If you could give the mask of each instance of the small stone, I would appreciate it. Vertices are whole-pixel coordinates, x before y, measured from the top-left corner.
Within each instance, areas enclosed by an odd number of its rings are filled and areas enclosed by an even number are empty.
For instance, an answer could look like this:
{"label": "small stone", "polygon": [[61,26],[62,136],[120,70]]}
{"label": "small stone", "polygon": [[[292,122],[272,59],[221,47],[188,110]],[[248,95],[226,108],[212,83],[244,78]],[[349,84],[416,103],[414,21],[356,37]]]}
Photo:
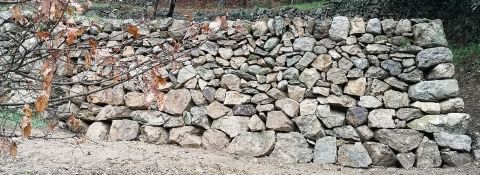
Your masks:
{"label": "small stone", "polygon": [[337,127],[333,129],[333,130],[335,137],[340,138],[347,140],[361,141],[360,140],[360,138],[358,134],[355,129],[351,126],[350,125],[346,125],[346,126]]}
{"label": "small stone", "polygon": [[359,17],[355,17],[351,22],[351,26],[350,35],[362,34],[366,32],[366,24],[363,18]]}
{"label": "small stone", "polygon": [[177,81],[179,84],[183,84],[185,83],[196,76],[197,72],[193,67],[194,66],[189,65],[180,69],[177,77]]}
{"label": "small stone", "polygon": [[415,165],[415,167],[420,168],[431,168],[440,167],[442,161],[440,153],[438,146],[435,142],[428,139],[428,137],[424,137],[417,150],[416,151],[416,155],[417,159]]}
{"label": "small stone", "polygon": [[239,91],[240,89],[240,81],[241,79],[237,76],[233,74],[226,74],[224,75],[223,75],[220,82],[220,86],[222,86],[224,88],[231,90]]}
{"label": "small stone", "polygon": [[448,48],[444,47],[435,47],[437,48],[432,48],[426,49],[417,54],[416,59],[418,68],[422,69],[426,69],[440,64],[443,63],[449,63],[453,61],[453,55],[452,51]]}
{"label": "small stone", "polygon": [[402,120],[408,121],[419,118],[424,116],[420,109],[412,108],[400,108],[396,113],[396,117]]}
{"label": "small stone", "polygon": [[451,63],[443,63],[438,65],[429,72],[427,76],[427,79],[431,80],[440,79],[447,79],[452,78],[455,74],[455,65]]}
{"label": "small stone", "polygon": [[338,96],[334,95],[329,95],[325,100],[325,102],[323,103],[321,101],[321,104],[327,104],[334,106],[341,107],[349,108],[350,107],[355,107],[357,106],[357,102],[356,99],[352,98],[351,96],[345,95]]}
{"label": "small stone", "polygon": [[108,105],[104,107],[100,110],[100,111],[95,118],[95,120],[99,121],[106,120],[119,119],[123,118],[127,118],[129,117],[132,110],[131,110],[124,106],[114,106]]}
{"label": "small stone", "polygon": [[452,167],[456,166],[460,166],[471,162],[473,161],[472,156],[468,153],[461,153],[454,151],[448,151],[444,152],[441,152],[442,163],[448,166],[452,166]]}
{"label": "small stone", "polygon": [[170,90],[165,96],[165,101],[168,102],[163,104],[165,104],[164,111],[172,115],[181,115],[184,111],[188,111],[191,105],[191,98],[189,90],[185,89],[181,89],[177,90]]}
{"label": "small stone", "polygon": [[272,111],[267,113],[266,127],[275,131],[284,132],[289,132],[294,130],[294,123],[281,111]]}
{"label": "small stone", "polygon": [[368,116],[368,126],[372,128],[395,128],[395,124],[393,118],[393,117],[395,114],[395,110],[391,109],[375,109],[370,112]]}
{"label": "small stone", "polygon": [[386,167],[393,167],[397,164],[397,160],[396,156],[392,150],[386,145],[380,143],[372,142],[367,142],[363,144],[363,145],[368,152],[372,160],[372,164],[375,165]]}
{"label": "small stone", "polygon": [[433,47],[442,46],[446,47],[448,44],[443,28],[442,22],[439,20],[435,20],[429,23],[420,23],[413,26],[414,40],[415,45],[417,45],[423,47]]}
{"label": "small stone", "polygon": [[266,130],[266,128],[265,124],[257,115],[253,115],[250,119],[248,125],[248,127],[251,129],[249,130],[254,132],[257,131],[262,131]]}
{"label": "small stone", "polygon": [[397,108],[408,107],[410,102],[408,95],[408,93],[404,92],[400,92],[393,90],[389,90],[384,93],[383,100],[384,103],[386,108],[392,108],[396,109]]}
{"label": "small stone", "polygon": [[346,120],[348,124],[353,126],[356,127],[361,125],[367,122],[368,110],[365,108],[359,107],[355,107],[353,108],[349,108],[347,111],[346,116]]}
{"label": "small stone", "polygon": [[[301,73],[299,77],[299,81],[303,83],[308,87],[306,88],[312,88],[320,78],[320,73],[314,68],[309,68],[311,69],[306,69]],[[347,77],[344,74],[345,78]]]}
{"label": "small stone", "polygon": [[435,140],[440,147],[444,147],[456,150],[470,152],[471,148],[472,141],[470,137],[466,135],[451,134],[444,132],[440,132],[438,133],[434,133],[433,135]]}
{"label": "small stone", "polygon": [[387,145],[391,148],[398,152],[405,153],[410,151],[418,147],[420,144],[422,140],[423,136],[423,134],[415,130],[411,129],[381,129],[376,131],[375,132],[375,140],[379,141],[379,142]]}
{"label": "small stone", "polygon": [[374,137],[374,133],[368,126],[364,125],[360,126],[359,126],[354,129],[357,131],[357,132],[362,142],[369,141],[373,139]]}
{"label": "small stone", "polygon": [[233,55],[233,50],[230,48],[219,48],[218,52],[220,56],[224,59],[228,59],[227,60],[231,58]]}
{"label": "small stone", "polygon": [[[365,94],[367,82],[366,78],[359,78],[355,80],[352,80],[348,81],[348,82],[344,89],[344,93],[347,94],[355,96],[362,96]],[[407,97],[408,99],[408,95],[407,93]]]}
{"label": "small stone", "polygon": [[103,141],[107,139],[109,131],[109,127],[111,127],[107,124],[102,122],[94,122],[89,126],[85,135],[85,137],[91,140],[96,141]]}
{"label": "small stone", "polygon": [[303,136],[308,139],[313,140],[317,140],[317,139],[325,136],[325,131],[322,126],[321,124],[315,115],[304,115],[306,116],[301,116],[293,119]]}
{"label": "small stone", "polygon": [[243,156],[253,156],[257,157],[264,156],[271,152],[273,150],[275,141],[275,131],[265,131],[263,132],[245,132],[234,138],[227,148],[227,152]]}
{"label": "small stone", "polygon": [[381,21],[377,18],[372,18],[374,19],[370,19],[367,24],[366,28],[366,32],[376,35],[378,35],[382,33],[382,26]]}
{"label": "small stone", "polygon": [[131,118],[136,121],[144,125],[159,126],[163,125],[171,116],[168,115],[159,111],[141,110],[134,110],[130,115]]}
{"label": "small stone", "polygon": [[330,106],[328,105],[318,105],[316,113],[316,115],[322,122],[327,128],[331,128],[344,125],[345,117],[345,113],[336,111],[331,111]]}
{"label": "small stone", "polygon": [[147,107],[145,103],[146,102],[145,99],[146,97],[144,93],[134,92],[128,92],[125,96],[125,102],[126,106],[132,109],[146,109]]}
{"label": "small stone", "polygon": [[426,115],[423,117],[412,121],[407,124],[408,127],[413,129],[430,133],[443,132],[454,134],[460,134],[462,135],[466,133],[466,129],[470,119],[470,115],[463,113],[451,113],[444,115]]}
{"label": "small stone", "polygon": [[247,103],[250,101],[251,97],[251,96],[243,94],[239,92],[235,91],[229,91],[225,93],[227,94],[226,95],[224,103],[226,105],[235,105]]}
{"label": "small stone", "polygon": [[321,54],[311,63],[312,67],[313,67],[318,70],[324,72],[328,71],[329,70],[333,62],[332,57],[328,54]]}
{"label": "small stone", "polygon": [[169,142],[178,144],[183,147],[194,148],[200,148],[202,143],[202,137],[200,136],[203,132],[203,130],[199,128],[197,128],[193,126],[182,126],[184,127],[173,128],[170,130],[169,141]]}
{"label": "small stone", "polygon": [[449,99],[440,103],[441,113],[459,113],[464,112],[464,102],[462,98],[451,98],[453,99]]}
{"label": "small stone", "polygon": [[140,130],[141,135],[139,136],[139,140],[144,142],[156,144],[165,144],[169,141],[168,140],[169,135],[167,130],[163,128],[159,127],[147,126],[145,125],[141,127]]}
{"label": "small stone", "polygon": [[284,112],[289,116],[293,118],[294,117],[298,116],[300,107],[298,102],[289,98],[283,98],[285,99],[278,100],[275,102],[275,106],[280,109]]}
{"label": "small stone", "polygon": [[221,131],[214,129],[209,129],[204,132],[202,136],[202,148],[208,150],[221,150],[225,149],[228,145],[230,141],[230,139],[226,134]]}
{"label": "small stone", "polygon": [[440,114],[441,108],[440,110],[440,105],[439,103],[429,102],[418,102],[418,101],[411,104],[411,106],[419,109],[424,112],[428,114]]}
{"label": "small stone", "polygon": [[306,163],[311,161],[313,157],[313,150],[309,146],[306,139],[298,132],[292,132],[288,133],[276,133],[276,141],[274,149],[270,155],[272,157],[282,162],[287,163]]}
{"label": "small stone", "polygon": [[368,154],[367,150],[366,150],[360,142],[356,142],[355,144],[345,144],[340,146],[338,150],[338,156],[337,160],[340,165],[345,166],[357,168],[367,168],[371,163],[372,165],[372,160]]}
{"label": "small stone", "polygon": [[294,40],[293,47],[294,51],[299,51],[312,52],[315,45],[316,40],[314,38],[308,37],[300,37]]}
{"label": "small stone", "polygon": [[237,136],[242,133],[246,132],[250,129],[248,127],[249,119],[248,117],[236,116],[227,116],[214,120],[211,126],[212,129],[216,129],[220,130],[224,132],[230,136],[230,138],[233,138]]}
{"label": "small stone", "polygon": [[315,112],[317,108],[318,103],[317,100],[313,99],[304,99],[300,104],[300,115],[302,116],[306,115],[310,115],[315,114]]}
{"label": "small stone", "polygon": [[210,121],[207,114],[207,108],[203,106],[195,106],[190,109],[191,116],[191,122],[190,124],[192,125],[201,127],[205,129],[209,129],[210,127]]}
{"label": "small stone", "polygon": [[328,70],[327,75],[327,80],[333,83],[334,84],[342,84],[348,82],[348,81],[345,70],[338,68],[332,68]]}
{"label": "small stone", "polygon": [[139,134],[140,125],[136,121],[128,120],[113,120],[110,128],[109,135],[109,139],[112,141],[124,141],[133,140],[137,138]]}
{"label": "small stone", "polygon": [[360,100],[358,103],[359,106],[366,108],[378,108],[382,106],[383,104],[379,99],[373,96],[362,96],[361,95]]}
{"label": "small stone", "polygon": [[336,162],[337,154],[337,152],[336,137],[327,136],[322,138],[317,139],[315,144],[313,161],[314,163],[327,164],[332,164]]}
{"label": "small stone", "polygon": [[410,152],[406,153],[400,153],[396,155],[397,159],[403,168],[408,169],[412,168],[414,166],[415,160],[415,154],[414,154]]}
{"label": "small stone", "polygon": [[458,96],[459,92],[458,82],[455,80],[435,80],[433,81],[424,81],[416,84],[412,86],[410,86],[408,93],[409,93],[409,97],[413,99],[413,100],[430,101],[435,101],[449,98]]}
{"label": "small stone", "polygon": [[299,86],[293,86],[289,85],[287,86],[288,92],[288,94],[289,98],[290,98],[298,102],[301,102],[304,98],[304,96],[306,89],[307,88],[303,88]]}
{"label": "small stone", "polygon": [[346,40],[348,36],[350,29],[350,23],[348,18],[344,16],[337,16],[333,18],[330,30],[329,31],[329,38],[335,41],[339,41]]}

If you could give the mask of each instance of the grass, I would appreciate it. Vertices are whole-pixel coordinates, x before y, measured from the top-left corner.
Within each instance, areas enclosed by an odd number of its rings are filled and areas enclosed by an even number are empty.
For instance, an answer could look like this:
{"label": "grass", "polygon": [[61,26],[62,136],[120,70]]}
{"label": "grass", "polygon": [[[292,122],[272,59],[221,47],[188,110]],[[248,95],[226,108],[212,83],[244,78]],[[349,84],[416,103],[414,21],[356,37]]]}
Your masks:
{"label": "grass", "polygon": [[[12,127],[19,126],[23,115],[19,112],[17,110],[7,109],[0,109],[0,125],[3,125],[7,127]],[[32,119],[32,127],[35,128],[43,128],[47,126],[47,121],[41,118],[36,116],[36,114],[35,113]]]}
{"label": "grass", "polygon": [[452,47],[452,51],[454,56],[454,60],[453,60],[456,65],[460,64],[464,61],[462,60],[467,60],[471,58],[475,58],[472,60],[475,61],[479,64],[480,60],[480,43],[473,43],[466,46],[454,46]]}
{"label": "grass", "polygon": [[288,7],[295,8],[301,10],[312,10],[320,8],[322,8],[325,2],[325,0],[316,0],[318,1],[307,3],[296,3],[288,5],[284,5],[283,7]]}

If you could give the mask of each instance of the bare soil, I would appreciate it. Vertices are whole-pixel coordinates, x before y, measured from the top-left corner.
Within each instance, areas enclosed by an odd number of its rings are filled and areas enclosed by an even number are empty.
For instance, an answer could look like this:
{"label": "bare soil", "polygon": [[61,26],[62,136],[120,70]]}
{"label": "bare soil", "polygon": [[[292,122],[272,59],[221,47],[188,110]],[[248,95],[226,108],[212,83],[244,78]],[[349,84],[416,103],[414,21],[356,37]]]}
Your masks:
{"label": "bare soil", "polygon": [[347,168],[335,165],[323,165],[311,163],[305,164],[284,164],[270,158],[262,158],[242,157],[218,151],[208,151],[201,149],[183,148],[173,145],[157,145],[134,141],[128,142],[98,142],[86,141],[78,144],[77,139],[71,138],[64,139],[64,137],[71,137],[72,133],[64,132],[58,132],[52,137],[61,139],[39,139],[23,140],[19,138],[15,138],[18,142],[18,155],[14,161],[9,157],[3,157],[0,161],[0,174],[243,174],[311,174],[354,175],[361,174],[384,175],[439,175],[443,174],[456,175],[478,175],[480,171],[480,162],[474,162],[457,168],[415,169],[384,168],[358,169]]}

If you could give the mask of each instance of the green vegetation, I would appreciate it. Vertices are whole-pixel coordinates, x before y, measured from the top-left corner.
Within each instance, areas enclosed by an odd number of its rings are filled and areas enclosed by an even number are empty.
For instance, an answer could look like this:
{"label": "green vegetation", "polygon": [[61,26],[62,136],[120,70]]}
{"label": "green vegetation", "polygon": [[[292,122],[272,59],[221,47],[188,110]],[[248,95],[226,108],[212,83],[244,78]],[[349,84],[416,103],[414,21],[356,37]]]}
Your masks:
{"label": "green vegetation", "polygon": [[288,5],[284,5],[283,7],[289,7],[296,8],[300,10],[312,10],[317,9],[323,7],[325,0],[316,0],[318,1],[307,3],[296,3]]}
{"label": "green vegetation", "polygon": [[[9,109],[0,109],[0,125],[2,125],[6,127],[12,127],[19,126],[21,121],[22,115],[20,111]],[[32,119],[32,127],[35,128],[43,128],[47,126],[47,121],[39,117],[35,114],[34,115]]]}
{"label": "green vegetation", "polygon": [[478,64],[480,64],[480,43],[473,43],[466,46],[453,46],[452,49],[454,56],[454,63],[458,65],[459,64],[460,64],[465,60],[469,60],[474,61]]}

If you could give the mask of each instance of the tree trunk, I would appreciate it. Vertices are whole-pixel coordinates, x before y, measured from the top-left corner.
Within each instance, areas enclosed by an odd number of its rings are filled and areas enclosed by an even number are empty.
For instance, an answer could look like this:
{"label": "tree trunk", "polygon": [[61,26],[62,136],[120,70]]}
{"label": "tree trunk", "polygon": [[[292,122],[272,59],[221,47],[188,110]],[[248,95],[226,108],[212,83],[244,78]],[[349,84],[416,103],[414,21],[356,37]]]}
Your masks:
{"label": "tree trunk", "polygon": [[167,17],[172,17],[174,12],[176,1],[177,0],[170,0],[169,11],[167,15]]}
{"label": "tree trunk", "polygon": [[155,0],[154,7],[153,18],[155,18],[157,14],[158,6],[160,0]]}

